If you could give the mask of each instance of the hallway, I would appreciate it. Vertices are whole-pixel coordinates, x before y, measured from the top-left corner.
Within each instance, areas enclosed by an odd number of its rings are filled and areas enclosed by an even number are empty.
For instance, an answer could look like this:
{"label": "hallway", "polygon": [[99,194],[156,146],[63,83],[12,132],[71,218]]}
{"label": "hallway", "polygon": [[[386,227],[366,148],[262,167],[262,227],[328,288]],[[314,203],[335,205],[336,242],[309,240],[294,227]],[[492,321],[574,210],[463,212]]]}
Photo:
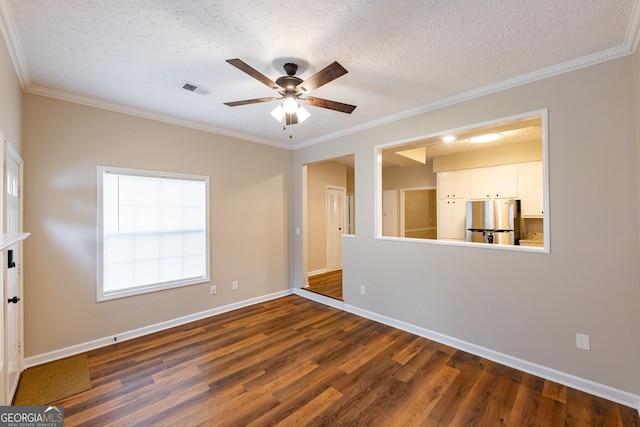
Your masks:
{"label": "hallway", "polygon": [[309,286],[302,289],[343,301],[342,288],[342,269],[308,277]]}

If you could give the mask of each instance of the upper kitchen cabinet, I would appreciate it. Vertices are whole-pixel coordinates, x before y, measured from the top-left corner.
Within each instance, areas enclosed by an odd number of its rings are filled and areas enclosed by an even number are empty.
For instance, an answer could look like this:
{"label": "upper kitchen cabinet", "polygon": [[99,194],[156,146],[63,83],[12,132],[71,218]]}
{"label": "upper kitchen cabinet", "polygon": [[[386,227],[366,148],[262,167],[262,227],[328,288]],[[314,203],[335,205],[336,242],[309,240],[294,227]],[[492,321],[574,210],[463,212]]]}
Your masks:
{"label": "upper kitchen cabinet", "polygon": [[543,166],[541,161],[529,162],[520,164],[518,168],[518,197],[521,201],[521,209],[523,217],[529,217],[542,218],[544,213]]}
{"label": "upper kitchen cabinet", "polygon": [[469,171],[470,181],[470,199],[476,199],[507,198],[518,198],[518,168],[514,165],[505,165],[503,166],[497,166],[473,169]]}
{"label": "upper kitchen cabinet", "polygon": [[461,171],[454,171],[442,172],[437,174],[437,179],[438,199],[465,199],[467,196],[467,192],[469,177],[467,170],[463,170]]}

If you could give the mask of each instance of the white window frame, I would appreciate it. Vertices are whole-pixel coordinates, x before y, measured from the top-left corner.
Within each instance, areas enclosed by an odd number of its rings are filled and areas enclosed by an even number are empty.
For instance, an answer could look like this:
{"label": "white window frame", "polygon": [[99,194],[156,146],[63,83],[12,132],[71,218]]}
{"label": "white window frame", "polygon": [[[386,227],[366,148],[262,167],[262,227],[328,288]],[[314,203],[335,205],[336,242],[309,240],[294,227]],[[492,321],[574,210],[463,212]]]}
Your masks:
{"label": "white window frame", "polygon": [[[209,177],[205,176],[173,173],[136,169],[104,166],[98,165],[96,170],[97,182],[97,270],[97,302],[104,301],[131,296],[202,283],[210,282],[210,202]],[[205,183],[205,234],[206,246],[204,275],[199,277],[159,283],[142,286],[126,288],[120,290],[105,292],[103,288],[104,268],[104,241],[103,194],[104,186],[103,177],[107,173],[156,178],[181,179],[196,181],[201,181]]]}

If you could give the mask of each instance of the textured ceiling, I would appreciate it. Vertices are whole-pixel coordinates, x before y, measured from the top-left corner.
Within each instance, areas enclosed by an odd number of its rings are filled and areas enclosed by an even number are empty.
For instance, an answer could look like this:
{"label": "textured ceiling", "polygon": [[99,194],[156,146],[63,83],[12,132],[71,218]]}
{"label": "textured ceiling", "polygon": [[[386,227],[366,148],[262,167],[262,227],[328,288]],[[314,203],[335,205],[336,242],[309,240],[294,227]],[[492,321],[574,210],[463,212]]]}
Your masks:
{"label": "textured ceiling", "polygon": [[[448,0],[296,0],[279,1],[249,0],[0,0],[0,24],[24,91],[41,94],[181,124],[274,145],[298,147],[495,90],[631,53],[638,44],[639,0]],[[278,95],[274,91],[224,61],[231,58],[239,58],[273,80],[284,74],[283,63],[292,61],[299,65],[298,77],[305,79],[336,60],[350,72],[310,93],[315,96],[358,106],[351,115],[307,106],[311,118],[286,130],[269,114],[276,102],[230,107],[225,102]],[[181,89],[186,81],[205,87],[211,94],[202,95]]]}

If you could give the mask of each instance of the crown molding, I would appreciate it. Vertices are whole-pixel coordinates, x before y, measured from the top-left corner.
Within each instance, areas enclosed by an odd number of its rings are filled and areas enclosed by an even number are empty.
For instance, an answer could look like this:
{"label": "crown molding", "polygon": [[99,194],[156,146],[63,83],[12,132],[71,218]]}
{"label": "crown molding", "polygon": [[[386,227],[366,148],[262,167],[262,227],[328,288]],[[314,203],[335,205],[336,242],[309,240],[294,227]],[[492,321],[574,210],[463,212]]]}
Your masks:
{"label": "crown molding", "polygon": [[[634,53],[632,46],[634,42],[636,46],[640,35],[629,36],[630,30],[627,37],[627,43],[618,47],[606,50],[574,60],[519,76],[446,98],[437,101],[336,132],[328,134],[292,145],[280,143],[267,139],[186,120],[142,110],[66,92],[35,85],[31,85],[24,90],[25,92],[121,113],[199,130],[277,147],[295,150],[325,142],[393,122],[408,118],[490,94],[575,70],[622,57]],[[635,31],[640,27],[640,7],[635,7],[634,12],[635,22],[629,26]],[[640,0],[636,0],[635,6],[640,5]]]}
{"label": "crown molding", "polygon": [[71,93],[34,85],[31,80],[26,60],[22,50],[13,15],[7,0],[0,0],[0,30],[5,40],[9,54],[22,89],[25,93],[29,93],[98,108],[166,123],[231,137],[247,141],[269,145],[281,148],[292,149],[290,145],[241,133],[202,124],[165,115],[150,112],[145,110],[133,108],[118,104],[82,96]]}
{"label": "crown molding", "polygon": [[638,47],[640,40],[640,0],[635,0],[634,2],[629,24],[625,38],[625,44],[631,51],[631,52],[635,53]]}
{"label": "crown molding", "polygon": [[246,141],[269,145],[281,148],[291,149],[290,145],[279,143],[266,139],[224,129],[174,117],[167,115],[150,112],[146,110],[129,107],[120,104],[108,102],[63,91],[48,88],[36,85],[32,85],[24,91],[27,93],[38,95],[106,110],[170,124],[194,129],[239,139]]}
{"label": "crown molding", "polygon": [[617,47],[523,75],[439,100],[411,109],[384,117],[356,126],[291,145],[199,123],[125,106],[39,86],[32,84],[27,65],[8,0],[0,0],[0,30],[5,39],[8,50],[23,91],[29,93],[40,95],[148,119],[190,128],[281,148],[296,150],[404,119],[514,87],[618,58],[635,53],[640,42],[640,0],[634,0],[631,15],[623,44]]}
{"label": "crown molding", "polygon": [[5,40],[8,51],[19,81],[23,91],[27,89],[31,84],[30,76],[28,71],[28,67],[22,50],[20,40],[16,28],[15,22],[7,0],[0,0],[0,30]]}
{"label": "crown molding", "polygon": [[635,53],[640,42],[640,0],[634,0],[631,15],[623,44],[615,48],[606,50],[571,61],[520,76],[440,100],[409,110],[388,116],[347,129],[322,136],[293,145],[294,150],[299,149],[345,136],[396,121],[428,112],[503,90],[593,65]]}
{"label": "crown molding", "polygon": [[[625,56],[634,53],[630,42],[623,45],[570,61],[519,76],[446,98],[421,106],[388,116],[357,126],[299,143],[293,146],[294,150],[325,142],[379,126],[425,113],[500,91],[576,70]],[[636,24],[630,24],[630,27],[638,27],[640,12],[635,15]],[[636,47],[639,37],[637,33],[634,37]],[[636,5],[640,4],[640,0],[637,0]],[[640,8],[636,7],[635,12]]]}

